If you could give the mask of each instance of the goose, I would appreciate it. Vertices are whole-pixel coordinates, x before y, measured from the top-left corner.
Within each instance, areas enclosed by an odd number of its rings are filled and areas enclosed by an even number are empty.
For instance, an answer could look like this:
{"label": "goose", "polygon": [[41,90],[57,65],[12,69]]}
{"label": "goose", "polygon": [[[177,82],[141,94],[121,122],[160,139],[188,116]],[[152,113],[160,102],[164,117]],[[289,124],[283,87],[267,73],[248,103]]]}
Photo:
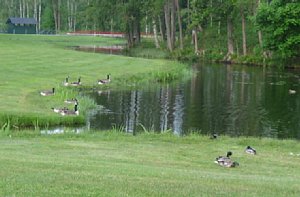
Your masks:
{"label": "goose", "polygon": [[79,77],[77,82],[71,82],[70,85],[73,86],[77,86],[81,85],[81,77]]}
{"label": "goose", "polygon": [[70,110],[66,107],[60,108],[56,108],[52,107],[51,109],[56,113],[62,113],[63,111],[67,111]]}
{"label": "goose", "polygon": [[109,83],[111,81],[110,76],[110,74],[108,74],[106,79],[102,79],[98,80],[98,84],[100,85]]}
{"label": "goose", "polygon": [[68,99],[63,102],[69,104],[74,104],[78,103],[78,100],[75,98],[70,98],[72,99]]}
{"label": "goose", "polygon": [[75,104],[74,109],[75,110],[64,110],[59,113],[63,116],[75,115],[79,115],[78,106],[79,105]]}
{"label": "goose", "polygon": [[69,85],[69,81],[68,83],[69,76],[65,78],[64,86],[68,86]]}
{"label": "goose", "polygon": [[256,150],[253,148],[249,146],[247,146],[245,150],[245,152],[249,154],[256,155]]}
{"label": "goose", "polygon": [[296,90],[290,89],[289,90],[289,94],[295,94],[296,92]]}
{"label": "goose", "polygon": [[41,95],[44,96],[50,96],[55,94],[55,88],[52,88],[52,90],[45,90],[40,92]]}

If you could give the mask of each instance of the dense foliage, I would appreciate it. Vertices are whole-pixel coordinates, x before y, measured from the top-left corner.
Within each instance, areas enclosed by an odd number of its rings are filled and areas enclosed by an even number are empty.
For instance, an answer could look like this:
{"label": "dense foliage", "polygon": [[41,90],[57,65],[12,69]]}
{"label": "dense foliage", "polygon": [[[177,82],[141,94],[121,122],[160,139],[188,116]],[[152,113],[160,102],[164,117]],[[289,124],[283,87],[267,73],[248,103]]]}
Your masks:
{"label": "dense foliage", "polygon": [[156,48],[164,48],[171,52],[175,57],[190,58],[204,57],[210,59],[231,62],[235,61],[251,63],[257,63],[273,58],[279,54],[282,60],[297,60],[299,56],[300,8],[299,1],[293,0],[194,0],[64,0],[0,0],[0,29],[4,30],[7,17],[34,17],[38,20],[37,30],[41,33],[51,30],[59,33],[63,32],[86,31],[125,32],[129,47],[140,43],[142,34],[151,34]]}
{"label": "dense foliage", "polygon": [[274,0],[270,5],[264,4],[259,10],[257,16],[257,22],[260,28],[266,33],[265,44],[267,49],[274,51],[279,52],[283,58],[290,58],[299,57],[300,49],[300,3],[296,3],[296,1],[290,0],[292,1]]}

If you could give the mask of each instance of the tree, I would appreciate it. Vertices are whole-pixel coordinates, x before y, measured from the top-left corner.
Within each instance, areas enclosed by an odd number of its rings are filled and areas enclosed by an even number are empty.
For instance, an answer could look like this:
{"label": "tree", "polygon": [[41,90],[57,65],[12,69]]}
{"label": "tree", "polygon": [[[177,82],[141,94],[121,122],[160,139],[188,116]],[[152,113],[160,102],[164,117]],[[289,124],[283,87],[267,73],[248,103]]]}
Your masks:
{"label": "tree", "polygon": [[300,22],[299,18],[300,14],[300,4],[293,0],[274,0],[269,4],[263,4],[258,10],[256,17],[256,22],[258,26],[264,33],[264,45],[267,49],[280,54],[282,58],[286,59],[291,58],[295,58],[300,57]]}

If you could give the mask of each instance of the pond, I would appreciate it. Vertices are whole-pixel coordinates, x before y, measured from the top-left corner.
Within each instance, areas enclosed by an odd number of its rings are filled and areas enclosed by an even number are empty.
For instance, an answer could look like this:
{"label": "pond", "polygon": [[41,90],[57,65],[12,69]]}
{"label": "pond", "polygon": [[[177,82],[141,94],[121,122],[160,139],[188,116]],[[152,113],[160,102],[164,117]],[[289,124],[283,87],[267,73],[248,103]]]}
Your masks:
{"label": "pond", "polygon": [[100,130],[117,129],[128,132],[133,133],[145,131],[166,132],[172,132],[177,135],[184,135],[193,132],[204,134],[224,134],[232,136],[248,136],[282,138],[295,138],[300,139],[300,74],[299,70],[281,71],[255,67],[228,65],[201,65],[193,67],[197,75],[188,81],[180,81],[175,83],[156,86],[152,84],[137,90],[126,90],[118,91],[108,90],[89,94],[102,108],[89,117],[88,124],[89,128]]}

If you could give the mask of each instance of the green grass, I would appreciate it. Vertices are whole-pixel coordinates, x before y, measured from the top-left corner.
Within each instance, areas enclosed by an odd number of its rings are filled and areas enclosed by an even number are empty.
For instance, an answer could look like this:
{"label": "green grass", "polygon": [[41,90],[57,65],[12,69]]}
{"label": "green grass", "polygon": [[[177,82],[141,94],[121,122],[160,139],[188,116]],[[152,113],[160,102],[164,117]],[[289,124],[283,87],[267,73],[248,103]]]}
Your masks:
{"label": "green grass", "polygon": [[[258,139],[252,138],[231,138],[222,136],[216,140],[211,140],[206,136],[193,135],[182,137],[177,137],[169,133],[159,134],[147,133],[133,136],[115,131],[98,133],[94,132],[81,134],[43,135],[26,131],[3,134],[0,138],[0,196],[156,196],[168,196],[172,197],[195,196],[300,196],[300,156],[290,155],[291,152],[300,154],[300,146],[299,142],[292,140]],[[213,162],[217,156],[226,154],[228,150],[234,151],[232,158],[241,164],[236,168],[223,168]],[[259,153],[255,156],[245,154],[244,150],[247,145],[251,145],[256,148]]]}
{"label": "green grass", "polygon": [[[105,46],[120,43],[124,43],[124,40],[99,37],[77,36],[56,36],[34,35],[10,35],[0,34],[0,54],[1,60],[0,65],[1,69],[0,76],[1,79],[0,84],[0,129],[5,125],[10,125],[16,127],[32,126],[38,122],[42,126],[48,125],[84,123],[84,115],[86,111],[94,105],[91,100],[82,96],[79,106],[82,116],[73,118],[68,117],[63,118],[51,111],[51,107],[59,107],[64,105],[62,101],[67,98],[72,98],[78,96],[77,88],[64,87],[62,84],[66,76],[70,75],[70,81],[77,81],[78,76],[82,76],[83,88],[101,88],[95,85],[97,80],[105,78],[109,72],[112,78],[111,88],[139,83],[143,80],[148,82],[152,80],[169,80],[177,77],[185,68],[182,64],[164,60],[151,60],[121,56],[88,53],[75,51],[67,48],[70,46],[85,45],[92,45]],[[53,87],[57,88],[57,95],[50,97],[40,97],[39,92],[45,89],[50,89]]]}

